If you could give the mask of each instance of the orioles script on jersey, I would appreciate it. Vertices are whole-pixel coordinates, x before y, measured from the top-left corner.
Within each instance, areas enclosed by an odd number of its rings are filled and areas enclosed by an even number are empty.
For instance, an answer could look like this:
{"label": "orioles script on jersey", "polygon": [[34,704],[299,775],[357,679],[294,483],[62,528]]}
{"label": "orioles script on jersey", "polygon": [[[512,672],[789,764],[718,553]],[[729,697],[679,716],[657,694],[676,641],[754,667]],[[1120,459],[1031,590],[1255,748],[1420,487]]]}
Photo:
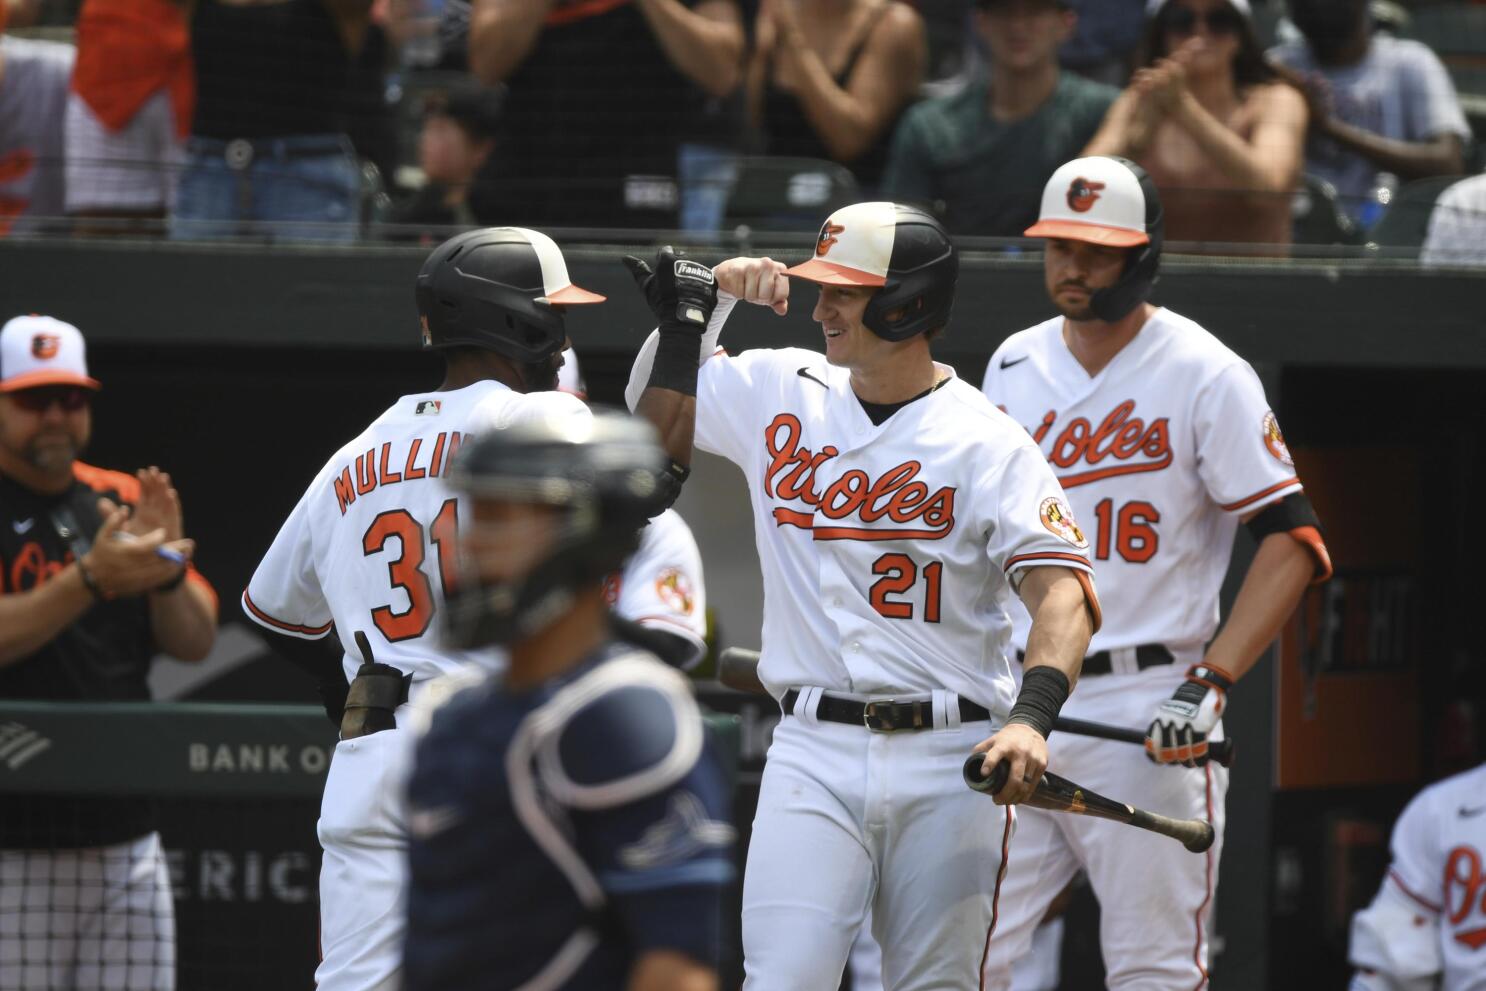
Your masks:
{"label": "orioles script on jersey", "polygon": [[[1118,405],[1095,426],[1085,417],[1076,417],[1067,423],[1046,450],[1048,461],[1061,472],[1082,464],[1089,466],[1091,470],[1059,475],[1059,481],[1065,489],[1120,475],[1163,470],[1172,464],[1173,457],[1168,428],[1168,417],[1157,418],[1149,424],[1133,415],[1136,404],[1132,399]],[[1035,442],[1041,447],[1057,420],[1057,411],[1049,410],[1035,430],[1030,431]],[[1110,458],[1117,463],[1095,468]]]}
{"label": "orioles script on jersey", "polygon": [[[339,510],[343,516],[358,496],[365,495],[378,487],[427,478],[437,478],[446,472],[463,438],[459,430],[438,433],[425,448],[423,437],[413,437],[405,449],[394,450],[390,442],[371,448],[343,466],[332,482]],[[427,454],[420,458],[426,448]]]}
{"label": "orioles script on jersey", "polygon": [[[818,454],[800,445],[801,423],[795,415],[781,412],[765,429],[765,444],[771,460],[763,479],[765,494],[784,501],[798,501],[814,508],[812,513],[777,506],[772,512],[777,526],[789,525],[813,531],[814,540],[850,540],[941,539],[954,529],[955,488],[944,486],[931,494],[928,485],[917,477],[923,465],[912,460],[888,469],[875,479],[860,469],[848,469],[821,491],[816,490],[816,476],[822,466],[839,455],[837,447],[825,445]],[[817,525],[815,512],[831,520],[844,520],[853,516],[865,523],[877,523],[885,519],[896,526],[861,527]]]}

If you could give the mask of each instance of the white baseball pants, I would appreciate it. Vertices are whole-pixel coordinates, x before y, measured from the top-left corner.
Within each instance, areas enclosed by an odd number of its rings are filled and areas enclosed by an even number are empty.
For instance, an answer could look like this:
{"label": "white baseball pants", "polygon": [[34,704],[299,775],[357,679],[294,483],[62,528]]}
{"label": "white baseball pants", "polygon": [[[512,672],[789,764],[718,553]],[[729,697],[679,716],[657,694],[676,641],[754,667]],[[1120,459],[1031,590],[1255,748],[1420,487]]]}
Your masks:
{"label": "white baseball pants", "polygon": [[765,767],[745,875],[742,916],[746,991],[818,991],[837,988],[851,947],[870,905],[875,938],[882,947],[883,986],[890,991],[978,988],[985,945],[996,918],[998,882],[1015,821],[1012,811],[965,787],[960,767],[974,745],[992,734],[990,721],[961,725],[954,693],[935,692],[935,729],[886,733],[815,719],[819,689],[803,689],[795,716],[785,717],[775,731]]}

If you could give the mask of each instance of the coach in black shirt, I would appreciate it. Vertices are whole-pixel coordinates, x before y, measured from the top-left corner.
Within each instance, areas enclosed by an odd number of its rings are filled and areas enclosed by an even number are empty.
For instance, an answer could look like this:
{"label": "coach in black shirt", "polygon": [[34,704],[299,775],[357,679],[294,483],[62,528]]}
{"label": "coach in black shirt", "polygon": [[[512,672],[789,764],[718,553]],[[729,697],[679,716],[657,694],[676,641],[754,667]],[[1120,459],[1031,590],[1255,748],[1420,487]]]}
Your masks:
{"label": "coach in black shirt", "polygon": [[[167,475],[152,467],[133,476],[94,468],[77,461],[91,434],[91,401],[100,384],[87,375],[83,337],[75,327],[48,317],[13,318],[0,329],[0,699],[146,701],[148,664],[158,651],[188,661],[204,659],[214,642],[218,604],[212,588],[189,564],[195,543],[183,537],[180,501]],[[0,813],[0,888],[15,895],[0,906],[0,978],[14,973],[23,987],[173,988],[174,930],[170,883],[148,800],[7,795]]]}

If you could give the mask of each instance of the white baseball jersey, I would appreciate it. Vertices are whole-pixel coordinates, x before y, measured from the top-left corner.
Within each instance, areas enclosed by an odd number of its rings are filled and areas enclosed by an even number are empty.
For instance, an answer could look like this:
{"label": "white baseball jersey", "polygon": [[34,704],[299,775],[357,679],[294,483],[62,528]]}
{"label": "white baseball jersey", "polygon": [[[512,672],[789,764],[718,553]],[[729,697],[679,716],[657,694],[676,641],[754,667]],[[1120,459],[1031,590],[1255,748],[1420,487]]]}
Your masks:
{"label": "white baseball jersey", "polygon": [[639,547],[605,589],[613,610],[624,619],[684,638],[692,643],[694,649],[682,667],[690,668],[700,660],[706,649],[706,597],[700,552],[690,528],[675,510],[666,510],[641,531]]}
{"label": "white baseball jersey", "polygon": [[1021,569],[1044,565],[1063,566],[1090,577],[1084,539],[1048,466],[1024,431],[941,364],[950,380],[875,426],[852,391],[849,371],[829,365],[822,354],[798,348],[715,355],[699,371],[695,444],[738,463],[748,480],[765,591],[760,678],[776,698],[793,685],[875,695],[948,689],[1004,716],[1013,701],[1013,683],[1005,654],[1012,627],[1006,611]]}
{"label": "white baseball jersey", "polygon": [[[1486,768],[1485,764],[1424,789],[1407,806],[1392,831],[1390,869],[1373,903],[1353,918],[1348,960],[1362,971],[1353,979],[1353,989],[1430,987],[1446,991],[1486,991]],[[1380,982],[1377,975],[1387,975],[1389,983]]]}
{"label": "white baseball jersey", "polygon": [[250,618],[277,633],[308,639],[324,638],[334,625],[347,650],[343,663],[349,681],[362,661],[351,638],[356,630],[366,633],[376,661],[395,666],[419,683],[491,656],[490,652],[456,652],[439,649],[436,618],[457,565],[457,533],[469,510],[441,481],[465,436],[528,419],[556,416],[589,417],[588,409],[577,398],[558,392],[519,394],[497,382],[485,381],[454,391],[403,396],[324,465],[290,515],[244,591],[241,604]]}
{"label": "white baseball jersey", "polygon": [[[1134,339],[1092,378],[1066,347],[1062,316],[1010,336],[992,356],[982,388],[986,396],[1024,426],[1048,458],[1091,542],[1091,557],[1100,575],[1105,622],[1089,647],[1091,652],[1156,643],[1198,651],[1215,633],[1219,618],[1219,595],[1239,517],[1301,490],[1301,483],[1258,378],[1250,365],[1193,321],[1158,308]],[[1014,609],[1015,643],[1024,647],[1031,623],[1024,608]]]}

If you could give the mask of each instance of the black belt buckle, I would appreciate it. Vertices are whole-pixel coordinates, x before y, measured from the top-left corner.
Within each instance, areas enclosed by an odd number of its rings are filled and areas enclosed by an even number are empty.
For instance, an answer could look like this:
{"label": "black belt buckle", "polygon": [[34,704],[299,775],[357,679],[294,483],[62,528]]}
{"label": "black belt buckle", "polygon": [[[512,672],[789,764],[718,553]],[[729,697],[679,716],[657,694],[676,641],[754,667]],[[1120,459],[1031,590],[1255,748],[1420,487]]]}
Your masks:
{"label": "black belt buckle", "polygon": [[901,702],[893,699],[868,701],[863,708],[863,722],[867,729],[878,732],[891,732],[903,729],[922,727],[922,718],[919,706],[912,702]]}

